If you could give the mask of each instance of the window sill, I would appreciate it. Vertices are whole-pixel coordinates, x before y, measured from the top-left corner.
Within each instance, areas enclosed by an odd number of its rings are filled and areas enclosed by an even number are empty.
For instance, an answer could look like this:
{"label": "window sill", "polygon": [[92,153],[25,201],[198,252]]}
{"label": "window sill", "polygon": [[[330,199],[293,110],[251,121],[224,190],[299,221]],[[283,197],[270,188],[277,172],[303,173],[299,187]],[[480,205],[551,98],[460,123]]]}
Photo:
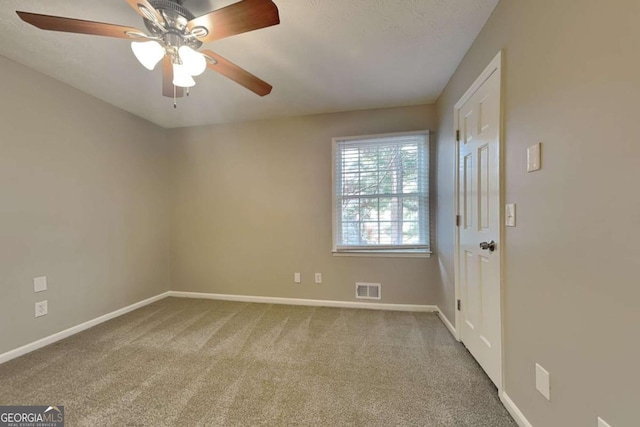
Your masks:
{"label": "window sill", "polygon": [[402,258],[431,258],[432,252],[416,251],[355,251],[333,251],[332,254],[333,256],[342,257],[379,257]]}

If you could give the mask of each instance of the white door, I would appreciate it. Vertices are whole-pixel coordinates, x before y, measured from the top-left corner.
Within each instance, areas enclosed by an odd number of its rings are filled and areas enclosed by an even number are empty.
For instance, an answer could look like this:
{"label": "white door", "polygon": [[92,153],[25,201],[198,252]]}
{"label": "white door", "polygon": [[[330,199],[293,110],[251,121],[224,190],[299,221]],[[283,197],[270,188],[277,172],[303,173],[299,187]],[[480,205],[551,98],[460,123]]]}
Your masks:
{"label": "white door", "polygon": [[501,244],[500,237],[501,226],[500,191],[500,72],[497,70],[490,74],[456,111],[459,131],[458,206],[460,217],[458,236],[459,293],[460,305],[460,336],[462,341],[497,386],[501,388],[502,359],[501,334],[500,261]]}

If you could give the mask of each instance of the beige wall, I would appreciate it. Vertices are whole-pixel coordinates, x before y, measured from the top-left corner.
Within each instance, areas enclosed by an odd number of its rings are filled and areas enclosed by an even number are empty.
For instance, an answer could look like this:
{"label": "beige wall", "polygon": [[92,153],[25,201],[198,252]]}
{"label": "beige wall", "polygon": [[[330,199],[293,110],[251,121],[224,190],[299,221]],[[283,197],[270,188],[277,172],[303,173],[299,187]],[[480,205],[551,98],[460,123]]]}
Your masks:
{"label": "beige wall", "polygon": [[[439,303],[453,320],[453,175],[454,151],[452,111],[455,103],[501,48],[505,54],[504,83],[505,115],[506,203],[517,203],[517,227],[506,229],[503,297],[505,301],[506,392],[535,427],[595,427],[598,414],[615,427],[636,426],[640,419],[640,344],[638,338],[640,289],[637,269],[640,235],[640,199],[638,195],[640,144],[632,126],[638,121],[640,90],[640,4],[637,0],[599,1],[564,1],[550,0],[524,1],[502,0],[439,99],[438,178],[438,254],[443,271],[444,293]],[[551,373],[551,399],[550,403],[534,390],[534,365],[537,361]],[[543,141],[543,170],[532,174],[526,174],[526,146]]]}
{"label": "beige wall", "polygon": [[[0,56],[0,80],[2,87],[0,110],[0,353],[7,351],[165,291],[169,289],[168,145],[162,129]],[[34,302],[48,299],[49,316],[34,319]],[[33,278],[47,275],[49,291],[33,294]]]}
{"label": "beige wall", "polygon": [[[353,301],[355,281],[381,282],[383,303],[431,304],[435,300],[440,278],[436,259],[332,257],[331,190],[331,137],[427,129],[434,129],[437,119],[434,105],[331,114],[195,128],[172,130],[169,138],[180,142],[172,145],[173,178],[172,253],[172,289],[180,291],[207,292],[228,294]],[[293,272],[302,272],[302,285],[293,284]],[[323,274],[323,283],[319,285],[312,282],[315,271]]]}

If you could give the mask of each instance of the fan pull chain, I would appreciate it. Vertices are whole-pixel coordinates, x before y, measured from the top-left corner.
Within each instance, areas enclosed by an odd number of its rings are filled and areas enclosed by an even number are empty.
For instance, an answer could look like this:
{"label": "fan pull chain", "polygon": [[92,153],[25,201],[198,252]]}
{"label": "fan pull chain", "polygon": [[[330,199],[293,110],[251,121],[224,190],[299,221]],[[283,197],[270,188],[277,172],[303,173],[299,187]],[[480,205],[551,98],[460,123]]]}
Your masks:
{"label": "fan pull chain", "polygon": [[173,103],[174,109],[177,109],[177,100],[176,91],[177,89],[175,85],[173,87],[174,92]]}
{"label": "fan pull chain", "polygon": [[190,96],[190,89],[188,86],[186,89],[186,95],[187,97]]}

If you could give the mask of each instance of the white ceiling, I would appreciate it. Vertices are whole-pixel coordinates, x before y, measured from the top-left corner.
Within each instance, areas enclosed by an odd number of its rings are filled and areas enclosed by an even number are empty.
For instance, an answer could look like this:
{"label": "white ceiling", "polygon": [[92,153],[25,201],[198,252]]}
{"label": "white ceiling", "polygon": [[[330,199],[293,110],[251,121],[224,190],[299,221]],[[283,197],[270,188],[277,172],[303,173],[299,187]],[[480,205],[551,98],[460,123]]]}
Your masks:
{"label": "white ceiling", "polygon": [[[205,44],[209,48],[273,85],[273,93],[263,98],[210,70],[198,77],[190,97],[179,99],[177,109],[173,108],[171,99],[161,96],[161,66],[149,72],[136,61],[126,40],[39,30],[19,20],[15,10],[69,17],[125,25],[145,30],[142,20],[124,0],[3,0],[0,4],[0,54],[41,72],[118,107],[164,127],[181,127],[287,116],[428,103],[434,103],[450,77],[497,4],[498,0],[274,0],[280,11],[280,25]],[[235,0],[184,0],[183,4],[197,16],[235,2]]]}

